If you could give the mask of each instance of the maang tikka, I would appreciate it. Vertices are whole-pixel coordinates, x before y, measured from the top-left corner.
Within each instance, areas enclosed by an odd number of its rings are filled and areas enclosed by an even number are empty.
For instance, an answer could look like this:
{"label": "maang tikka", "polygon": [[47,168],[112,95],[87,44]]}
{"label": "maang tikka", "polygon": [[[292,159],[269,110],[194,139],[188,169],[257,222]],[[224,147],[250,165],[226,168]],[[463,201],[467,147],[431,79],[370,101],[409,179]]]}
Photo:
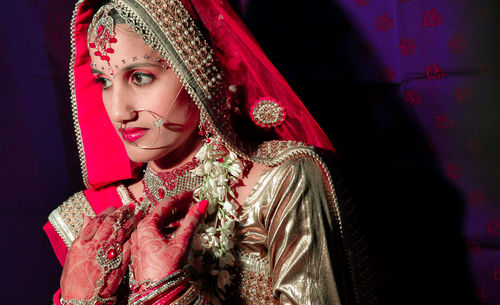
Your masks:
{"label": "maang tikka", "polygon": [[93,18],[88,31],[88,47],[95,50],[93,55],[101,57],[100,59],[107,62],[110,74],[114,78],[114,72],[111,66],[109,54],[114,53],[114,49],[110,45],[117,42],[115,30],[115,23],[113,18],[108,13],[115,8],[115,4],[110,3],[100,8]]}

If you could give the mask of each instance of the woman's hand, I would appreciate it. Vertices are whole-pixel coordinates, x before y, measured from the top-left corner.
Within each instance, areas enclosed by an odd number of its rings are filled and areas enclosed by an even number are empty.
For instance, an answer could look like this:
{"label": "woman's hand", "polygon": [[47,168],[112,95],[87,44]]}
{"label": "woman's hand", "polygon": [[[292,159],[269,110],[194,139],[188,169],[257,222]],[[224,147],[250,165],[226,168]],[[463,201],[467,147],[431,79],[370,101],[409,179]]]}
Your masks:
{"label": "woman's hand", "polygon": [[141,282],[146,280],[157,281],[167,276],[176,270],[182,268],[190,249],[190,243],[197,227],[206,212],[208,205],[208,201],[203,200],[191,207],[183,219],[172,225],[177,228],[172,233],[168,234],[163,233],[162,229],[173,213],[175,207],[178,202],[174,199],[169,199],[161,202],[140,222],[130,238],[133,267],[136,281]]}
{"label": "woman's hand", "polygon": [[[109,208],[94,218],[84,217],[84,222],[79,235],[72,244],[66,259],[61,279],[61,287],[62,291],[61,296],[65,299],[80,299],[85,300],[90,299],[95,295],[95,291],[97,287],[97,282],[101,277],[103,271],[97,260],[97,255],[99,248],[103,247],[107,242],[114,242],[120,249],[115,253],[117,257],[121,254],[122,256],[120,265],[115,269],[110,268],[109,272],[105,275],[103,285],[98,292],[99,297],[107,298],[114,295],[124,275],[130,259],[130,247],[126,241],[136,224],[137,220],[133,213],[133,209],[127,206],[123,206],[118,209],[113,208]],[[112,227],[118,222],[121,223],[116,230]]]}

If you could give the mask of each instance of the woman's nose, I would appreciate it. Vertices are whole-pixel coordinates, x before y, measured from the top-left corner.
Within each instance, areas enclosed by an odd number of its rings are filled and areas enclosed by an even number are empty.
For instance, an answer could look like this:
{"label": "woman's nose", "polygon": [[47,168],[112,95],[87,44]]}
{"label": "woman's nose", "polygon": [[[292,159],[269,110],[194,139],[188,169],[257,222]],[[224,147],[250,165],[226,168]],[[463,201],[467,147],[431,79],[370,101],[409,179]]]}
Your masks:
{"label": "woman's nose", "polygon": [[108,105],[107,109],[110,120],[118,123],[122,123],[131,120],[135,117],[133,97],[127,93],[125,89],[117,85],[112,90],[108,97],[109,101],[107,101]]}

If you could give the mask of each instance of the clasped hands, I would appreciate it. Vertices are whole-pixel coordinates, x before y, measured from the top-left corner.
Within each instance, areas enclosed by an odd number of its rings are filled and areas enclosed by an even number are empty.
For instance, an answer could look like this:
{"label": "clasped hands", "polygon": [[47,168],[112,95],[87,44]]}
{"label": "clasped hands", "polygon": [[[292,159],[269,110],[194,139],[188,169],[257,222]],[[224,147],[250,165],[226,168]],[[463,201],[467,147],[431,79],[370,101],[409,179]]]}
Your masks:
{"label": "clasped hands", "polygon": [[[184,218],[177,221],[175,210],[184,200],[164,199],[143,219],[141,213],[133,215],[133,206],[124,206],[117,209],[109,208],[94,218],[85,217],[79,236],[75,239],[68,253],[61,278],[61,296],[65,299],[77,299],[86,300],[91,298],[97,293],[99,297],[107,298],[114,295],[127,270],[127,266],[132,262],[135,280],[141,282],[146,280],[157,281],[167,276],[184,265],[190,247],[190,243],[197,227],[207,210],[208,202],[204,199],[189,209]],[[98,288],[97,281],[101,278],[103,271],[96,258],[98,250],[111,239],[117,243],[122,255],[120,264],[117,268],[107,271],[102,287]],[[127,218],[120,227],[116,229],[116,223],[125,214]],[[167,234],[162,231],[165,227],[169,228],[171,234]],[[187,211],[181,207],[178,211]]]}

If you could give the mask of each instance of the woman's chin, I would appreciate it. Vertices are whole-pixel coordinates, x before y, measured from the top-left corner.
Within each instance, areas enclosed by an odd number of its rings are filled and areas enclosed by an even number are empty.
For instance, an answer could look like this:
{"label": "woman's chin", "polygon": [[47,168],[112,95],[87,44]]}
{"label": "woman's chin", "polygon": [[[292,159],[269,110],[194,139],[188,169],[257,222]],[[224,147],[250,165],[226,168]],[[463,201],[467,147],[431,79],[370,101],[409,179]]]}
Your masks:
{"label": "woman's chin", "polygon": [[125,141],[125,146],[127,154],[130,160],[137,163],[145,163],[159,159],[167,154],[168,154],[168,150],[164,148],[162,149],[141,148]]}

